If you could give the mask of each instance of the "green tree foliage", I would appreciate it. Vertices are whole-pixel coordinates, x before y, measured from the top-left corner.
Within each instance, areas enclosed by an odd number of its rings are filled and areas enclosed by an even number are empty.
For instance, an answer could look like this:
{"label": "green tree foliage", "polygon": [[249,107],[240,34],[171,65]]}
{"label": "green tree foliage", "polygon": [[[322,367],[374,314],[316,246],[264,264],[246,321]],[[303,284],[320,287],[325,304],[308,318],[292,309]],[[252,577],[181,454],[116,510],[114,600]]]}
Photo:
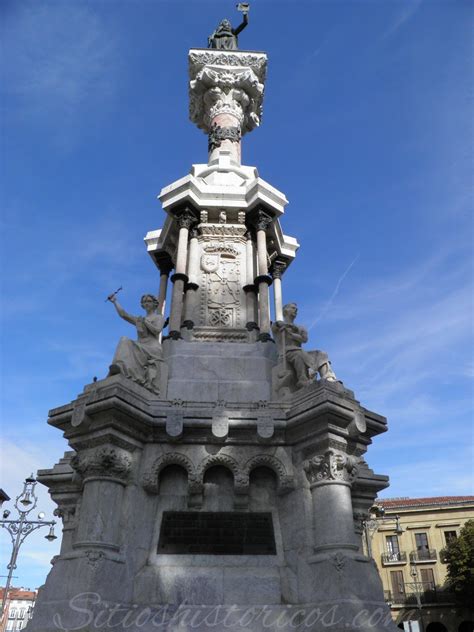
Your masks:
{"label": "green tree foliage", "polygon": [[464,605],[469,606],[474,602],[474,520],[468,520],[461,530],[458,538],[450,542],[442,552],[442,559],[447,563],[447,586],[449,590],[453,592],[459,602]]}

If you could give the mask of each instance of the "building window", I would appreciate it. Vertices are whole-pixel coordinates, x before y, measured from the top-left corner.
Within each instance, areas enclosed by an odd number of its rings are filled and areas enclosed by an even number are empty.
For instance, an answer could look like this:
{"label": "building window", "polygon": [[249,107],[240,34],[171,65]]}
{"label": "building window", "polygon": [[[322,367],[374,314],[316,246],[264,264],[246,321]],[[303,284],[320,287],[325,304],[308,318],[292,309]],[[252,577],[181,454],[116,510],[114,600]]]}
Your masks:
{"label": "building window", "polygon": [[457,532],[453,530],[454,531],[445,531],[444,534],[446,544],[449,545],[450,543],[451,542],[457,539]]}
{"label": "building window", "polygon": [[428,540],[427,533],[415,533],[416,550],[418,555],[418,559],[422,560],[425,559],[429,559],[430,552],[429,551],[429,545]]}
{"label": "building window", "polygon": [[20,619],[24,619],[25,615],[25,610],[24,608],[20,608],[18,612],[18,618]]}
{"label": "building window", "polygon": [[399,543],[397,535],[390,535],[386,537],[386,549],[387,553],[388,561],[398,561],[400,558],[400,552]]}
{"label": "building window", "polygon": [[390,573],[393,598],[393,603],[403,603],[405,596],[405,588],[403,575],[403,571],[391,571]]}
{"label": "building window", "polygon": [[434,574],[432,568],[420,568],[421,581],[423,585],[423,592],[429,591],[433,591],[435,587]]}
{"label": "building window", "polygon": [[16,616],[16,608],[11,608],[9,609],[9,613],[8,615],[9,619],[14,619]]}

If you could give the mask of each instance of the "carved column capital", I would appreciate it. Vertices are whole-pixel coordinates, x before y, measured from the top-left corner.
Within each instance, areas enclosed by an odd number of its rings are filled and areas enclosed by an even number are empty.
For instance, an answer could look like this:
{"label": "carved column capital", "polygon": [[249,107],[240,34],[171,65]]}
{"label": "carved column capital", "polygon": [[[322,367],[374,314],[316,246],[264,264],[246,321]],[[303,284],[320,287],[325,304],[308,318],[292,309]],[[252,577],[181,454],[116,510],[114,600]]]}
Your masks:
{"label": "carved column capital", "polygon": [[101,447],[87,454],[79,454],[73,457],[71,461],[71,465],[84,479],[93,478],[106,478],[115,479],[124,482],[127,480],[131,470],[132,461],[129,454],[123,450],[111,447]]}
{"label": "carved column capital", "polygon": [[271,215],[260,209],[254,214],[254,226],[257,231],[263,230],[264,232],[270,226],[273,221],[273,217]]}
{"label": "carved column capital", "polygon": [[336,452],[332,450],[328,450],[322,455],[315,456],[304,463],[304,470],[308,480],[312,486],[323,483],[331,482],[340,483],[352,483],[357,478],[359,458]]}
{"label": "carved column capital", "polygon": [[195,49],[189,52],[189,67],[190,81],[189,86],[190,108],[190,118],[198,127],[207,133],[211,131],[212,124],[217,116],[224,114],[232,116],[237,122],[239,130],[244,134],[259,125],[262,112],[263,93],[267,59],[265,53],[243,53],[239,51],[209,50],[203,51]]}
{"label": "carved column capital", "polygon": [[176,220],[179,228],[185,228],[189,230],[197,221],[195,213],[188,208],[185,208],[176,218]]}
{"label": "carved column capital", "polygon": [[169,254],[167,253],[160,253],[155,259],[159,269],[161,275],[166,275],[168,276],[171,271],[174,267],[174,265]]}
{"label": "carved column capital", "polygon": [[271,274],[274,280],[275,279],[281,279],[285,271],[287,266],[286,262],[278,260],[276,260],[273,264],[271,268]]}

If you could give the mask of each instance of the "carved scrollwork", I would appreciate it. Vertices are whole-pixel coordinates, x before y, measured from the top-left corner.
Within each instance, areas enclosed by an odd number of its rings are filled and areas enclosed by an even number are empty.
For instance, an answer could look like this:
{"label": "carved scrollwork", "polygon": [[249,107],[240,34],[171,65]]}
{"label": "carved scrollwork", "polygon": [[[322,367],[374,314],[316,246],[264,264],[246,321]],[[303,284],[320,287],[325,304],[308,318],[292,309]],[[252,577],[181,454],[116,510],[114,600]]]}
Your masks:
{"label": "carved scrollwork", "polygon": [[357,478],[359,458],[335,452],[332,450],[327,450],[324,455],[319,455],[312,458],[305,462],[304,468],[308,481],[312,484],[325,481],[335,481],[351,483]]}
{"label": "carved scrollwork", "polygon": [[159,474],[167,465],[178,465],[182,467],[187,471],[188,477],[188,485],[189,491],[196,492],[200,486],[194,465],[188,457],[180,453],[168,453],[158,458],[148,470],[141,476],[141,484],[147,493],[153,494],[157,494],[159,489]]}
{"label": "carved scrollwork", "polygon": [[128,477],[132,466],[132,461],[129,455],[125,451],[111,447],[101,447],[88,454],[77,454],[71,460],[71,467],[85,478],[94,477],[117,478],[125,481]]}

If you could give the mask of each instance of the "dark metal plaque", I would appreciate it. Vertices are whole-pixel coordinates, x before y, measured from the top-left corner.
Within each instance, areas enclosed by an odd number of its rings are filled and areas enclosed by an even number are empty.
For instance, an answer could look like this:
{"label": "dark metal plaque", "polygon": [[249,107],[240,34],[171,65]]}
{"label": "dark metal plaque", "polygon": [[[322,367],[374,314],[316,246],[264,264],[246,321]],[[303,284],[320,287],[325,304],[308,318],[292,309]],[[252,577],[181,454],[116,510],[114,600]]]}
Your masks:
{"label": "dark metal plaque", "polygon": [[169,554],[203,554],[226,555],[276,555],[276,550],[272,517],[271,512],[246,513],[242,512],[164,512],[163,517],[158,547],[158,553]]}

